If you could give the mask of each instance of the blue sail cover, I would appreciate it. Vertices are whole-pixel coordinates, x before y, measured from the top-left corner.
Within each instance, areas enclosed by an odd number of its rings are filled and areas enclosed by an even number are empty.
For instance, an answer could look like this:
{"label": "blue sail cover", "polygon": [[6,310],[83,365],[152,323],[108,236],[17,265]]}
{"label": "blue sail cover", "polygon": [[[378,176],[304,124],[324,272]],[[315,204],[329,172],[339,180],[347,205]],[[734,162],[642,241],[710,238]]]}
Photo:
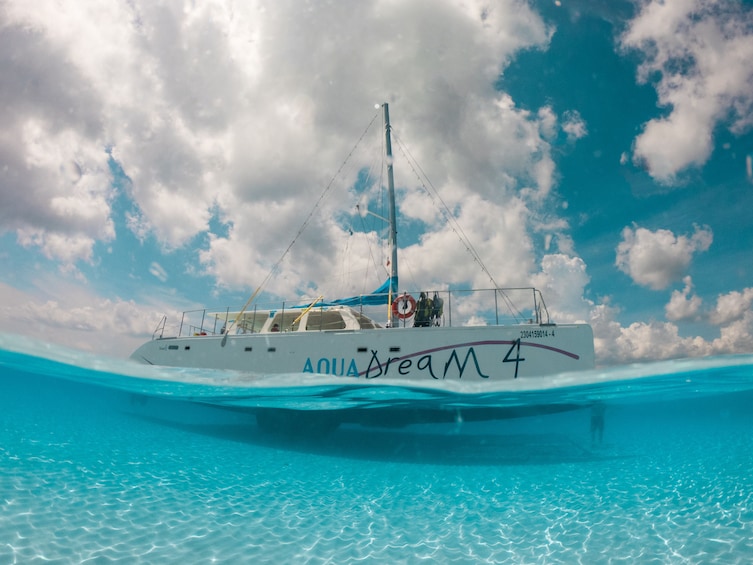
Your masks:
{"label": "blue sail cover", "polygon": [[323,305],[328,306],[342,305],[345,306],[359,306],[363,305],[367,306],[386,305],[390,300],[390,292],[392,297],[396,296],[398,284],[397,277],[390,277],[379,287],[370,293],[358,296],[340,299],[323,303]]}

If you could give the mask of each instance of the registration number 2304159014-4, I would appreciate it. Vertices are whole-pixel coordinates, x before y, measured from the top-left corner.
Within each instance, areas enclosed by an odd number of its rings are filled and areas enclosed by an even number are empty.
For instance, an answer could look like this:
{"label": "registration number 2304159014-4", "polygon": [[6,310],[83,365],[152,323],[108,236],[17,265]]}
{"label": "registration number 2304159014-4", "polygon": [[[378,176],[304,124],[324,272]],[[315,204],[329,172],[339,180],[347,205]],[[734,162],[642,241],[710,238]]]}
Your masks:
{"label": "registration number 2304159014-4", "polygon": [[542,338],[555,337],[555,333],[554,329],[533,329],[529,330],[520,330],[520,339]]}

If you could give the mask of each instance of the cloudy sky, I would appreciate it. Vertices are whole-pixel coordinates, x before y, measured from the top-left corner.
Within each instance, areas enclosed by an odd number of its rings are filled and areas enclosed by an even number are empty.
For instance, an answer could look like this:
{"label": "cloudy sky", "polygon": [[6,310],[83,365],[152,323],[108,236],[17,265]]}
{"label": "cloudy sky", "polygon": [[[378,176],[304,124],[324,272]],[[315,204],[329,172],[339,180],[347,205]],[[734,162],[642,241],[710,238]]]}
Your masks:
{"label": "cloudy sky", "polygon": [[[286,297],[369,291],[386,278],[378,228],[363,229],[364,217],[353,211],[379,204],[363,186],[372,156],[353,156],[323,200],[318,200],[375,114],[375,104],[387,101],[400,146],[411,152],[500,286],[534,285],[542,289],[555,322],[585,320],[593,324],[600,365],[753,351],[753,3],[749,0],[335,0],[327,2],[292,0],[75,0],[0,0],[0,313],[0,330],[123,358],[151,334],[160,317],[203,305],[239,307],[270,271],[316,205],[308,227],[282,263],[270,287]],[[487,279],[396,152],[396,180],[401,201],[401,287],[416,288],[442,284],[490,286]]]}

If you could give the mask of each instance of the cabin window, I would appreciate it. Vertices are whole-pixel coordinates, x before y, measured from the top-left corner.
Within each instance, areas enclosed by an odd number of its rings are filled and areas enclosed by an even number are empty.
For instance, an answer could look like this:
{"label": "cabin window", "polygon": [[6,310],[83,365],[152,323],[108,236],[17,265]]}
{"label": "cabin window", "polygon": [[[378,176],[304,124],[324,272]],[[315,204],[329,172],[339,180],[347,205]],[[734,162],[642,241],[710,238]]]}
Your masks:
{"label": "cabin window", "polygon": [[358,322],[361,329],[371,329],[380,328],[380,325],[361,313],[354,310],[353,314]]}
{"label": "cabin window", "polygon": [[298,310],[289,310],[291,311],[279,312],[275,315],[273,320],[269,327],[271,328],[274,324],[278,325],[280,331],[297,331],[299,326],[299,321],[297,321],[302,312]]}
{"label": "cabin window", "polygon": [[242,317],[236,322],[238,333],[256,333],[260,331],[263,325],[268,320],[268,314],[253,311],[244,313]]}
{"label": "cabin window", "polygon": [[346,328],[346,324],[342,317],[341,312],[336,310],[329,311],[315,310],[311,310],[308,315],[306,326],[306,331],[329,330],[337,330]]}

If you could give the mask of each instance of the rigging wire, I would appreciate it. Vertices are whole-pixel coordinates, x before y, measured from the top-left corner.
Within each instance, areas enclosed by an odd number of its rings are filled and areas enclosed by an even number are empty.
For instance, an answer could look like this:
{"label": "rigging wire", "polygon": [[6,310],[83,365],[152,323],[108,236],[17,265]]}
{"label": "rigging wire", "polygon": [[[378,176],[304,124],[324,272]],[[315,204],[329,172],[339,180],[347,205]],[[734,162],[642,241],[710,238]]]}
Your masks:
{"label": "rigging wire", "polygon": [[[521,320],[525,318],[505,292],[501,289],[460,225],[455,218],[453,213],[441,197],[438,191],[431,182],[428,176],[421,167],[393,128],[392,135],[400,151],[422,187],[434,204],[443,214],[450,228],[458,237],[473,259],[487,276],[498,293],[503,299],[509,310],[516,319]],[[440,203],[438,207],[436,201]]]}
{"label": "rigging wire", "polygon": [[[361,184],[369,188],[374,186],[381,187],[377,192],[378,196],[376,203],[377,214],[369,209],[368,200],[364,212],[361,211],[360,199],[356,206],[360,219],[360,228],[368,248],[369,258],[374,269],[374,274],[379,278],[381,273],[390,277],[389,262],[384,263],[385,248],[379,249],[379,258],[375,257],[374,246],[366,234],[372,231],[379,233],[384,229],[375,227],[377,220],[366,221],[366,216],[372,216],[382,222],[386,221],[384,186],[385,168],[386,158],[385,137],[380,135],[381,150],[376,153],[379,157],[375,158],[368,170],[368,174]],[[367,281],[370,273],[368,265],[364,272],[363,289],[367,288]],[[371,179],[377,176],[373,171],[379,170],[378,183],[370,183]]]}
{"label": "rigging wire", "polygon": [[[369,231],[374,231],[368,229],[363,217],[360,218],[361,226],[361,232],[367,244],[368,249],[369,253],[369,258],[374,269],[375,274],[379,275],[379,270],[380,264],[374,254],[374,251],[371,242],[368,238],[367,233]],[[367,283],[368,271],[368,267],[364,271],[364,275],[363,288],[366,288]]]}
{"label": "rigging wire", "polygon": [[[384,215],[383,190],[378,190],[379,204],[378,206],[379,216],[369,211],[368,200],[365,213],[361,213],[360,204],[355,205],[360,217],[361,231],[367,244],[369,252],[369,257],[374,268],[374,273],[378,278],[380,275],[380,264],[389,276],[389,272],[384,268],[383,259],[384,251],[380,249],[380,256],[378,260],[375,256],[373,246],[366,234],[371,231],[380,232],[381,228],[374,227],[376,223],[374,219],[367,225],[365,218],[369,215],[378,217],[383,220]],[[384,137],[380,136],[382,146],[379,154],[380,158],[375,158],[370,168],[367,176],[363,184],[366,186],[371,186],[370,179],[376,176],[373,172],[378,168],[379,174],[378,187],[383,187],[384,183]],[[366,289],[368,274],[368,267],[364,272],[363,288]]]}
{"label": "rigging wire", "polygon": [[253,293],[241,310],[235,320],[232,321],[227,328],[223,341],[223,346],[230,330],[243,315],[253,301],[279,270],[281,264],[299,238],[308,226],[319,207],[332,188],[336,179],[339,177],[341,172],[370,129],[380,113],[376,112],[366,128],[322,192],[308,216],[298,230],[295,236],[261,283]]}

